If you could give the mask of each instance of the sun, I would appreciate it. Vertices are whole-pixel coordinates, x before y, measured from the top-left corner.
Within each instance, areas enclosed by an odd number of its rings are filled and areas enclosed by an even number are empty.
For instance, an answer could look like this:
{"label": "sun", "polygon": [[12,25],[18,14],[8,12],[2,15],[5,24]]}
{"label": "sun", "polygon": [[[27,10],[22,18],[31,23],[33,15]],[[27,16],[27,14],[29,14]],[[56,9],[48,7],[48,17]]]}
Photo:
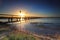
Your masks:
{"label": "sun", "polygon": [[20,14],[20,17],[25,17],[25,13],[24,12],[20,12],[19,16]]}
{"label": "sun", "polygon": [[24,21],[25,13],[20,11],[19,15],[21,18],[20,17],[21,22],[23,19]]}
{"label": "sun", "polygon": [[25,14],[24,13],[20,13],[21,18],[22,17],[25,17]]}

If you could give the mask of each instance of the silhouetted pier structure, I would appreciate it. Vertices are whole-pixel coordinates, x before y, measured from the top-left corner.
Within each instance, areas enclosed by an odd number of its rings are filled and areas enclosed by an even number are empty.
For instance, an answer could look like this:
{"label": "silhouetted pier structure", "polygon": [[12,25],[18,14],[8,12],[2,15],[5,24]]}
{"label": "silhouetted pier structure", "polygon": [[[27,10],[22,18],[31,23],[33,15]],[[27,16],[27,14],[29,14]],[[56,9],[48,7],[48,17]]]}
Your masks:
{"label": "silhouetted pier structure", "polygon": [[13,22],[13,19],[16,19],[16,21],[20,21],[21,17],[19,16],[18,18],[18,15],[14,15],[4,14],[0,14],[0,19],[7,19],[8,21],[6,22]]}
{"label": "silhouetted pier structure", "polygon": [[[21,21],[21,16],[16,15],[4,14],[0,14],[0,19],[7,19],[8,21],[6,22],[14,22]],[[24,20],[35,19],[40,17],[22,17]],[[13,21],[13,19],[16,19],[16,21]]]}

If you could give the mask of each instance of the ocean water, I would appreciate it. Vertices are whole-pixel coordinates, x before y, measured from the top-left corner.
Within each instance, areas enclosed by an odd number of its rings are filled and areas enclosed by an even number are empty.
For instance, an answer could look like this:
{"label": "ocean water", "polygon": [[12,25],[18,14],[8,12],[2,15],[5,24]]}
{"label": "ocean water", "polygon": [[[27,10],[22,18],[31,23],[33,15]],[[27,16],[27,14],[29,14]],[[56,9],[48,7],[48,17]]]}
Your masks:
{"label": "ocean water", "polygon": [[[11,25],[11,27],[15,27],[16,29],[20,31],[21,30],[28,31],[32,33],[35,33],[39,35],[42,34],[46,34],[44,35],[49,34],[51,34],[60,33],[60,18],[39,18],[41,19],[36,19],[24,20],[17,22],[11,23],[7,23]],[[4,21],[4,22],[9,20],[6,19],[2,20],[4,19],[0,20],[0,21]]]}

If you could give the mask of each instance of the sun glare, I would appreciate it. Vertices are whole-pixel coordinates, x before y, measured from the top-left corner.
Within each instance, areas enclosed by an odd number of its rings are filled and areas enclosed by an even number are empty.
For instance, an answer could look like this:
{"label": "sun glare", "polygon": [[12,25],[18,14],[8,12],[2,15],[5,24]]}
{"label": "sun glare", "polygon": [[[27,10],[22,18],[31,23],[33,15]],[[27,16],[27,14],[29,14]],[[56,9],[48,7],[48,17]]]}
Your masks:
{"label": "sun glare", "polygon": [[21,17],[25,17],[25,13],[20,11],[19,16]]}
{"label": "sun glare", "polygon": [[25,17],[25,14],[24,13],[20,13],[21,18],[22,17]]}
{"label": "sun glare", "polygon": [[24,20],[25,14],[22,10],[22,12],[20,11],[19,15],[21,18],[20,19],[21,21]]}

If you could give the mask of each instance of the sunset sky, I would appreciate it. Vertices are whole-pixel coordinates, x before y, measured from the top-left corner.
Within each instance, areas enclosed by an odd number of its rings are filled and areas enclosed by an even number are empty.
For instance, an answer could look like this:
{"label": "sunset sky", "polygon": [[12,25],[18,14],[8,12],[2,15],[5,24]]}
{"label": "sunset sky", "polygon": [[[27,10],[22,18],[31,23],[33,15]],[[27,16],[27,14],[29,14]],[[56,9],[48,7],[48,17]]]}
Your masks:
{"label": "sunset sky", "polygon": [[51,1],[47,0],[0,0],[0,14],[13,14],[14,16],[14,14],[18,15],[20,10],[22,10],[22,12],[24,12],[30,16],[31,14],[31,16],[35,16],[46,17],[46,16],[49,17],[53,17],[51,16],[56,17],[60,17],[60,4],[58,0],[49,0]]}

